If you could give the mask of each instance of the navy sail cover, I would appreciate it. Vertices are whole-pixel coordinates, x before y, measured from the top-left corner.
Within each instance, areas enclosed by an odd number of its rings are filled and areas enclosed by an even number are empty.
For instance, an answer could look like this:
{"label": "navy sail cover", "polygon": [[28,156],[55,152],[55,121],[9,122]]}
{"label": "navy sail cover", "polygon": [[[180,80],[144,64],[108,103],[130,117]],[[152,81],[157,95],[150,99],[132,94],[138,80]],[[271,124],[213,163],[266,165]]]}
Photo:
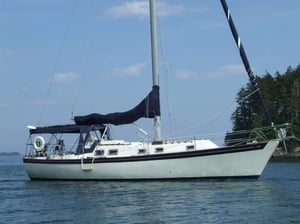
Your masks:
{"label": "navy sail cover", "polygon": [[117,125],[128,124],[132,123],[141,118],[153,118],[156,116],[160,116],[160,107],[159,90],[159,86],[153,86],[152,90],[137,106],[132,109],[125,112],[117,112],[104,115],[95,113],[83,116],[74,116],[74,120],[77,125],[85,125],[106,124],[110,124]]}

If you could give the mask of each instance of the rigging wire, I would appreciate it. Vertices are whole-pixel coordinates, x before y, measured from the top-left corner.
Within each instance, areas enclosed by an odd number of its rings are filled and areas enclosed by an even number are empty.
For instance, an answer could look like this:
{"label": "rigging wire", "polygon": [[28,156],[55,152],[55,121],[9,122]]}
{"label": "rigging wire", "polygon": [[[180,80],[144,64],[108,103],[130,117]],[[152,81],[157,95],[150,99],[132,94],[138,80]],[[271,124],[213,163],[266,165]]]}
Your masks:
{"label": "rigging wire", "polygon": [[69,31],[70,26],[74,13],[77,0],[73,0],[73,4],[70,15],[68,19],[66,28],[64,33],[63,38],[58,51],[58,56],[55,63],[54,67],[54,71],[51,78],[50,82],[48,86],[41,112],[38,122],[38,124],[39,126],[41,122],[44,115],[47,104],[52,86],[54,81],[55,74],[56,74],[59,62],[61,58],[62,52],[65,42],[67,36]]}
{"label": "rigging wire", "polygon": [[[174,111],[172,105],[170,104],[174,101],[171,102],[171,98],[169,94],[168,95],[169,89],[170,89],[168,85],[169,83],[169,74],[167,60],[166,62],[165,58],[164,44],[163,33],[160,25],[159,27],[159,31],[160,36],[159,37],[160,43],[162,47],[161,49],[163,49],[161,53],[162,55],[162,62],[164,74],[163,78],[164,77],[165,77],[167,81],[165,82],[166,88],[167,99],[168,105],[168,113],[170,121],[172,132],[175,133],[175,129],[172,121],[173,121],[171,113],[171,110]],[[207,121],[202,121],[193,125],[192,126],[187,128],[182,131],[177,132],[174,136],[185,132],[195,128],[206,123],[209,123],[201,129],[201,132],[205,130],[209,127],[214,123],[227,112],[232,109],[236,102],[233,102],[228,108],[221,112],[213,116],[212,117],[212,118]],[[252,82],[254,81],[251,79],[253,76],[252,71],[245,54],[243,49],[242,47],[243,55],[242,53],[243,63],[246,59],[246,64],[247,72],[250,73],[249,75]],[[242,102],[254,94],[260,94],[260,90],[259,88],[255,88],[252,93],[251,93],[242,99]],[[226,1],[221,1],[222,3]],[[171,109],[170,111],[170,107],[172,107]],[[230,20],[232,20],[231,17]],[[270,118],[269,115],[268,118]]]}
{"label": "rigging wire", "polygon": [[162,21],[161,21],[159,16],[157,16],[157,23],[159,31],[158,34],[159,34],[158,39],[159,37],[160,47],[161,45],[160,50],[162,60],[159,61],[162,65],[162,69],[164,81],[166,98],[167,104],[167,112],[169,121],[168,124],[170,124],[171,132],[175,133],[175,123],[174,118],[175,120],[174,109],[174,104],[173,93],[172,95],[171,90],[172,89],[170,86],[172,78],[171,80],[170,76],[169,67],[170,66],[166,58],[166,51],[165,46],[166,46],[164,37]]}
{"label": "rigging wire", "polygon": [[[182,133],[184,133],[194,129],[200,126],[202,126],[206,123],[208,122],[208,124],[203,127],[200,132],[206,131],[208,127],[209,127],[219,119],[225,114],[232,109],[236,102],[232,102],[226,109],[216,114],[206,121],[201,121],[187,128],[177,132],[176,135],[182,135]],[[253,95],[258,91],[260,90],[256,89],[242,99],[241,102],[245,101],[247,99]],[[172,136],[167,136],[170,137]]]}
{"label": "rigging wire", "polygon": [[[95,38],[96,16],[96,0],[94,2],[94,4],[92,16],[92,20],[93,22],[91,27],[90,38],[87,38],[91,40],[90,41],[89,45],[86,49],[86,56],[83,58],[87,59],[83,62],[80,74],[81,74],[80,83],[82,83],[86,74],[87,69],[89,60],[88,59],[90,54],[91,56],[92,46],[93,46],[95,42]],[[71,115],[71,120],[73,120],[74,116],[75,108],[79,98],[80,92],[81,94],[82,85],[80,85],[74,97],[74,101],[72,106]]]}
{"label": "rigging wire", "polygon": [[226,17],[233,36],[236,44],[239,50],[240,55],[246,71],[247,73],[253,88],[258,89],[257,94],[261,102],[267,118],[271,124],[272,125],[274,125],[269,111],[266,105],[258,84],[254,75],[251,67],[249,62],[244,48],[240,38],[233,21],[230,11],[226,2],[226,0],[221,0],[221,3]]}
{"label": "rigging wire", "polygon": [[[215,122],[221,117],[222,117],[223,113],[224,115],[226,111],[227,113],[235,104],[235,102],[234,102],[226,109],[225,110],[225,111],[216,115],[214,119],[211,120],[211,122],[209,122],[206,126],[202,128],[201,132],[204,131]],[[244,97],[241,101],[242,102],[243,102],[247,99],[251,97],[253,95],[258,91],[260,90],[258,89],[255,90],[248,95]]]}

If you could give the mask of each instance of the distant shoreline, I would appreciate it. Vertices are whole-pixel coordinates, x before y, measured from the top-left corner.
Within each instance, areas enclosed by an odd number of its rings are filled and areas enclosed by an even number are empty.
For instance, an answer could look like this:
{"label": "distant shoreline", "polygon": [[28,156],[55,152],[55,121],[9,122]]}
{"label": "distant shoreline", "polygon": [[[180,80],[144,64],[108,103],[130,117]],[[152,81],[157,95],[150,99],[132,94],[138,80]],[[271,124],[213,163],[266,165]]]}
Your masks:
{"label": "distant shoreline", "polygon": [[0,152],[0,156],[20,156],[22,155],[18,152]]}
{"label": "distant shoreline", "polygon": [[272,156],[270,160],[270,162],[300,162],[300,158],[299,154],[289,154],[285,155],[280,155]]}
{"label": "distant shoreline", "polygon": [[287,154],[284,152],[275,151],[272,156],[270,160],[270,162],[300,162],[300,152],[295,152],[297,151],[288,153]]}

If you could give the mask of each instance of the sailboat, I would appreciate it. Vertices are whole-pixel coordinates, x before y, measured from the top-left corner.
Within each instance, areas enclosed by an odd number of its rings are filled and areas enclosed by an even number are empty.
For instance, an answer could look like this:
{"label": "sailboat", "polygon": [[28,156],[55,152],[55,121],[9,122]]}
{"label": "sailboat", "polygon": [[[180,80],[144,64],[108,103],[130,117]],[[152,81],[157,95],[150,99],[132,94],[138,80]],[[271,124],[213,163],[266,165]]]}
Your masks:
{"label": "sailboat", "polygon": [[[74,124],[48,126],[42,127],[28,126],[29,132],[25,155],[23,159],[25,169],[30,179],[35,180],[160,180],[202,178],[257,178],[261,175],[273,152],[284,137],[286,125],[276,126],[272,124],[268,128],[252,130],[245,142],[240,140],[233,144],[219,145],[208,139],[170,140],[162,139],[160,128],[160,102],[157,61],[156,26],[156,0],[149,0],[152,56],[152,75],[153,79],[152,90],[137,106],[130,110],[122,113],[112,113],[104,115],[94,113],[83,116],[74,116]],[[141,118],[150,118],[154,120],[155,139],[150,140],[136,141],[132,142],[112,139],[110,133],[110,125],[122,125],[131,123]],[[259,90],[236,31],[225,0],[220,0],[240,51],[245,66],[248,72],[251,82],[257,90]],[[263,100],[261,94],[257,91],[261,99]],[[271,133],[271,138],[265,133]],[[253,136],[254,132],[258,135]]]}

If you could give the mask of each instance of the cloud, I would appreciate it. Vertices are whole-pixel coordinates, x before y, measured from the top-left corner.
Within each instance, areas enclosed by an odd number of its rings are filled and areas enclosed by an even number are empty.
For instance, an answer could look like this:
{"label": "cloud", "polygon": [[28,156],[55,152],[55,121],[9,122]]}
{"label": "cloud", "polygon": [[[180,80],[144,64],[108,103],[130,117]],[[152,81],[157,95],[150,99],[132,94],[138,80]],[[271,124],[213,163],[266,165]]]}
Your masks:
{"label": "cloud", "polygon": [[[133,1],[129,1],[125,2],[121,5],[110,8],[108,11],[114,18],[121,18],[133,16],[135,17],[144,18],[148,17],[149,13],[149,2],[144,0],[135,0]],[[162,2],[158,2],[157,5],[158,11],[158,15],[163,16],[170,16],[180,14],[184,11],[184,8],[180,6],[177,6]]]}
{"label": "cloud", "polygon": [[53,78],[53,82],[59,84],[68,84],[73,82],[79,79],[80,79],[81,75],[76,73],[72,73],[70,72],[68,73],[59,73],[55,74]]}
{"label": "cloud", "polygon": [[185,10],[186,9],[181,6],[179,6],[168,4],[169,3],[160,2],[160,4],[159,2],[157,6],[158,8],[158,14],[161,16],[172,16],[182,14]]}
{"label": "cloud", "polygon": [[245,73],[245,69],[243,65],[241,64],[228,64],[230,65],[225,65],[220,67],[213,71],[209,74],[211,78],[221,78],[236,75],[244,75]]}
{"label": "cloud", "polygon": [[13,59],[16,54],[14,51],[7,49],[0,49],[0,69],[10,67],[13,65],[14,61]]}
{"label": "cloud", "polygon": [[21,92],[25,92],[24,93],[29,91],[29,87],[26,85],[24,85],[20,87]]}
{"label": "cloud", "polygon": [[11,105],[7,103],[0,102],[0,109],[10,109],[11,107]]}
{"label": "cloud", "polygon": [[34,101],[29,101],[27,104],[27,106],[34,107],[39,106],[37,107],[44,106],[49,106],[58,105],[58,102],[53,101],[49,101],[48,99],[48,101],[42,100],[32,100]]}
{"label": "cloud", "polygon": [[189,79],[196,78],[200,76],[199,73],[193,71],[185,70],[177,70],[175,73],[176,76],[182,79]]}
{"label": "cloud", "polygon": [[221,79],[225,77],[236,75],[243,75],[245,74],[245,70],[242,64],[232,64],[230,65],[224,65],[215,69],[211,71],[206,73],[202,73],[188,70],[177,70],[175,73],[175,74],[178,78],[185,79]]}
{"label": "cloud", "polygon": [[221,67],[220,68],[220,72],[222,72],[226,75],[230,74],[234,75],[238,75],[244,73],[245,73],[245,69],[243,65],[241,64],[232,64],[230,65],[225,65]]}
{"label": "cloud", "polygon": [[113,69],[112,75],[126,76],[136,76],[140,75],[142,71],[143,71],[147,64],[144,62],[142,63],[140,63],[134,64],[124,68],[117,68]]}

